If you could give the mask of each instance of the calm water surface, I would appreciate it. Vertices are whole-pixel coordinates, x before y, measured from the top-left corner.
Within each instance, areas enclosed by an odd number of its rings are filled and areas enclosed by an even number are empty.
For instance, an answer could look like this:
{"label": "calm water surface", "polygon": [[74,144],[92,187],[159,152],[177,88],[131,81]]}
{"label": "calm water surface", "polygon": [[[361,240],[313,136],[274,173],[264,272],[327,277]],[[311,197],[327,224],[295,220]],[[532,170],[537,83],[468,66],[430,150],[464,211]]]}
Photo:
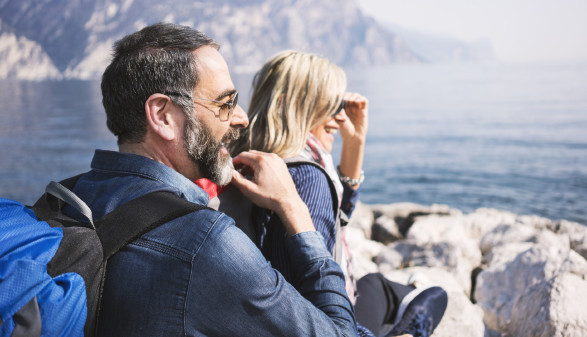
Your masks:
{"label": "calm water surface", "polygon": [[[521,214],[535,214],[554,219],[566,219],[587,224],[587,65],[516,66],[492,65],[403,65],[347,71],[350,90],[364,93],[370,100],[370,124],[365,163],[366,180],[362,188],[361,201],[368,203],[413,202],[427,205],[439,202],[469,212],[481,207],[499,208]],[[0,82],[0,98],[3,103],[0,126],[0,196],[31,204],[41,194],[47,181],[61,179],[87,170],[95,148],[116,149],[115,139],[106,128],[98,81],[65,81],[61,82]],[[252,74],[232,75],[246,108]],[[334,152],[336,158],[341,145],[337,142]]]}

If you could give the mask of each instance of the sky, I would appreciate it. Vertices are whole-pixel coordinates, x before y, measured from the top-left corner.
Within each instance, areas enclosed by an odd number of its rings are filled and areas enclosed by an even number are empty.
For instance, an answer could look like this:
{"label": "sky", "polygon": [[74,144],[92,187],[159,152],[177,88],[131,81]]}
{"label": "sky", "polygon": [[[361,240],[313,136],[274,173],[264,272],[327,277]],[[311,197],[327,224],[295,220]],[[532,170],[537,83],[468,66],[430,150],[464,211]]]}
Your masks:
{"label": "sky", "polygon": [[496,57],[499,61],[512,63],[525,62],[560,62],[570,61],[587,62],[587,0],[356,0],[364,12],[380,21],[395,24],[402,28],[456,38],[469,42],[485,37],[491,40]]}

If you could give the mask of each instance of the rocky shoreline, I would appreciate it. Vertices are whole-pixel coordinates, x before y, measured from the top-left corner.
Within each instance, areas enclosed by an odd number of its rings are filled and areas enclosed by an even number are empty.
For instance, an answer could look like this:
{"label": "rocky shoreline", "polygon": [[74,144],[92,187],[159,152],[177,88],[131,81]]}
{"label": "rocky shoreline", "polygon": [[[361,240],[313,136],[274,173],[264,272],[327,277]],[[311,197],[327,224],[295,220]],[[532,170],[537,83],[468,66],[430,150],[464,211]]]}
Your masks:
{"label": "rocky shoreline", "polygon": [[410,275],[417,272],[425,276],[431,284],[443,286],[450,297],[444,318],[433,335],[437,337],[488,337],[507,336],[518,337],[587,336],[587,311],[584,303],[587,299],[587,226],[563,220],[555,221],[536,216],[523,216],[504,211],[483,208],[467,214],[444,205],[425,206],[409,203],[400,203],[384,205],[370,205],[359,203],[347,228],[347,241],[353,253],[355,268],[358,277],[371,272],[380,272],[393,281],[405,283]]}

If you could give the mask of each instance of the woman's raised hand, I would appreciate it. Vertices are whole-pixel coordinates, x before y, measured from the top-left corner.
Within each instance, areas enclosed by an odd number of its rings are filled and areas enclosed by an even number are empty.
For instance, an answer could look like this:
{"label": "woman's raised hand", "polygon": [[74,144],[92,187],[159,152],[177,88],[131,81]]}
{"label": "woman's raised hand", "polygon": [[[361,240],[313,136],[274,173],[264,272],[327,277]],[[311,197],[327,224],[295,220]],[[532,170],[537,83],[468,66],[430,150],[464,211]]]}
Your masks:
{"label": "woman's raised hand", "polygon": [[[368,124],[368,100],[363,96],[357,93],[346,93],[345,96],[346,105],[344,110],[334,117],[340,127],[340,131],[343,142],[339,170],[342,175],[351,179],[359,179],[362,175],[362,168],[364,151]],[[351,189],[357,189],[360,185],[351,185]]]}
{"label": "woman's raised hand", "polygon": [[364,143],[366,137],[368,125],[368,102],[367,98],[357,93],[346,93],[344,97],[346,104],[345,109],[333,118],[339,123],[341,129],[340,130],[343,141],[356,141]]}

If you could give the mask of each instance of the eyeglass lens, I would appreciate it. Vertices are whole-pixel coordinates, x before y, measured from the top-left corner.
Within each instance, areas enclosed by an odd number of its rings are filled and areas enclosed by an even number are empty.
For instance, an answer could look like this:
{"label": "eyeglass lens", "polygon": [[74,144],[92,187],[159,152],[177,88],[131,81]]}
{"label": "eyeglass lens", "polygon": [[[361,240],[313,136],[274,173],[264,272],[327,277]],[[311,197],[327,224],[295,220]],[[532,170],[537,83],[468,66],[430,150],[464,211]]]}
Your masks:
{"label": "eyeglass lens", "polygon": [[332,115],[332,117],[333,117],[339,114],[342,110],[346,108],[346,101],[343,99],[341,102],[341,103],[337,109]]}
{"label": "eyeglass lens", "polygon": [[229,105],[229,108],[227,113],[226,116],[221,116],[221,119],[225,120],[225,121],[229,119],[235,107],[238,103],[238,91],[235,93],[231,102],[225,104]]}

